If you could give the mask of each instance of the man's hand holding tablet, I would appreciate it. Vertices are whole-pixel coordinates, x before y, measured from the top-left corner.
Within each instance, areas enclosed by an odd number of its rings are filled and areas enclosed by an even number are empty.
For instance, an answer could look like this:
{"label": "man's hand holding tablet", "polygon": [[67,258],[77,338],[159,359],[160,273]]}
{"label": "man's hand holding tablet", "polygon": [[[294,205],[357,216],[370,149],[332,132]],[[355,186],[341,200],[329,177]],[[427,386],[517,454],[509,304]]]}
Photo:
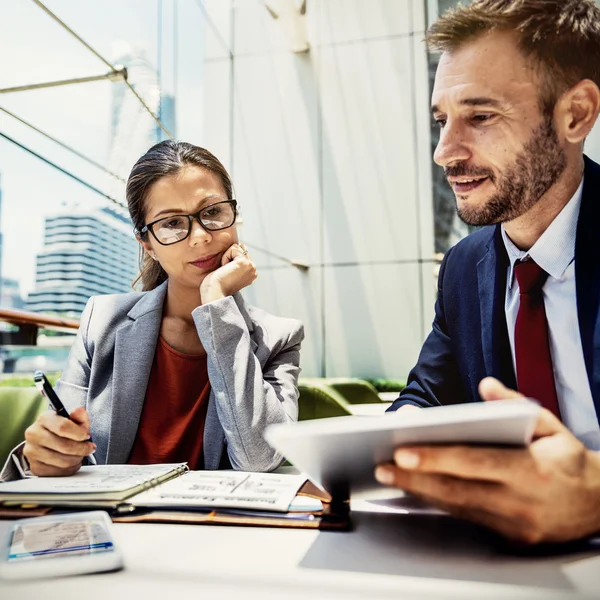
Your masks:
{"label": "man's hand holding tablet", "polygon": [[[340,417],[289,424],[284,427],[273,426],[266,431],[266,440],[297,467],[332,493],[337,489],[364,490],[380,488],[373,474],[377,465],[392,462],[396,449],[417,444],[475,444],[523,448],[531,441],[536,421],[541,410],[538,404],[524,399],[489,404],[475,403],[439,407],[425,410],[405,410],[376,417]],[[395,475],[399,469],[390,464],[387,468],[389,473]]]}
{"label": "man's hand holding tablet", "polygon": [[[429,446],[425,445],[399,447],[394,454],[394,464],[383,464],[376,468],[376,479],[382,483],[403,489],[456,516],[485,525],[516,541],[527,543],[562,542],[600,533],[600,521],[597,507],[600,500],[600,453],[587,450],[557,418],[545,409],[540,409],[531,444],[523,448],[478,447],[463,445]],[[503,398],[519,398],[520,394],[508,389],[495,379],[486,377],[480,384],[480,395],[484,400],[491,401]]]}

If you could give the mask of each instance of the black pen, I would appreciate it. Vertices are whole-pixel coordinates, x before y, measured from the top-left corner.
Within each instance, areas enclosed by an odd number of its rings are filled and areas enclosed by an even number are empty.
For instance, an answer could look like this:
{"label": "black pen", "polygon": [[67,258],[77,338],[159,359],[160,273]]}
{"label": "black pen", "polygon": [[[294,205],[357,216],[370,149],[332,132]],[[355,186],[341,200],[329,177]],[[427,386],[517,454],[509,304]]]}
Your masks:
{"label": "black pen", "polygon": [[[65,418],[71,420],[70,416],[62,402],[54,390],[52,386],[42,371],[36,371],[34,374],[34,381],[38,390],[49,402],[55,411],[57,415]],[[93,454],[89,454],[87,458],[92,465],[97,465],[97,462]],[[88,441],[92,441],[91,436]]]}

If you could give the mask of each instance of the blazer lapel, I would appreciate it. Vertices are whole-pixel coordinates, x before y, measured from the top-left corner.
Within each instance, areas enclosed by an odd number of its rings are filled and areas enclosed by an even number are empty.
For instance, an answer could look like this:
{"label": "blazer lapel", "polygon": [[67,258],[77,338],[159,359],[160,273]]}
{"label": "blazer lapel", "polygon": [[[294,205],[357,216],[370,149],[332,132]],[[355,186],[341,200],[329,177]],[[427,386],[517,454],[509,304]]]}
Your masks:
{"label": "blazer lapel", "polygon": [[127,461],[136,435],[152,366],[162,318],[162,309],[167,289],[167,282],[144,295],[128,314],[130,320],[116,332],[112,385],[112,420],[107,455],[107,464],[121,464]]}
{"label": "blazer lapel", "polygon": [[482,351],[486,374],[497,378],[509,387],[516,389],[516,382],[507,330],[504,304],[506,292],[506,284],[508,260],[502,239],[499,225],[494,229],[487,247],[487,252],[477,265],[478,290],[480,311]]}
{"label": "blazer lapel", "polygon": [[585,156],[585,166],[584,185],[578,222],[575,255],[575,269],[578,318],[582,346],[586,368],[598,419],[600,422],[600,254],[600,242],[597,227],[600,217],[600,167]]}

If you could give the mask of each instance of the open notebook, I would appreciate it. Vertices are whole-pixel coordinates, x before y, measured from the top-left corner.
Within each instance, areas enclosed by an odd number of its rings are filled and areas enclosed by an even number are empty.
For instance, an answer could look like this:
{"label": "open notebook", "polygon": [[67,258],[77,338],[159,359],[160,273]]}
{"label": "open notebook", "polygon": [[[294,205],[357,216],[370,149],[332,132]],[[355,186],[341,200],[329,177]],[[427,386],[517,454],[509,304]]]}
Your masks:
{"label": "open notebook", "polygon": [[0,516],[12,517],[16,514],[45,514],[53,508],[103,508],[109,511],[115,521],[158,521],[238,524],[322,528],[345,528],[348,524],[347,514],[342,515],[332,510],[330,496],[310,483],[304,475],[269,473],[252,473],[236,471],[189,471],[185,463],[156,465],[111,465],[82,467],[78,473],[69,477],[30,478],[0,484]]}

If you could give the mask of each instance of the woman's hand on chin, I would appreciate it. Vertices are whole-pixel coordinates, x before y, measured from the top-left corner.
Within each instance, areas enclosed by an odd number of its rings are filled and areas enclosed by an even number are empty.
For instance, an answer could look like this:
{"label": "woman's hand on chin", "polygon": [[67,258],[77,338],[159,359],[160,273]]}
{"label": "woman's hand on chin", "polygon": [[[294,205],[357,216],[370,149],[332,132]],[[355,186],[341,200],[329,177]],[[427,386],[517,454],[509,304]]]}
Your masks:
{"label": "woman's hand on chin", "polygon": [[223,255],[220,267],[206,276],[200,286],[202,305],[236,293],[254,282],[257,277],[256,267],[243,244],[234,244],[227,249]]}

